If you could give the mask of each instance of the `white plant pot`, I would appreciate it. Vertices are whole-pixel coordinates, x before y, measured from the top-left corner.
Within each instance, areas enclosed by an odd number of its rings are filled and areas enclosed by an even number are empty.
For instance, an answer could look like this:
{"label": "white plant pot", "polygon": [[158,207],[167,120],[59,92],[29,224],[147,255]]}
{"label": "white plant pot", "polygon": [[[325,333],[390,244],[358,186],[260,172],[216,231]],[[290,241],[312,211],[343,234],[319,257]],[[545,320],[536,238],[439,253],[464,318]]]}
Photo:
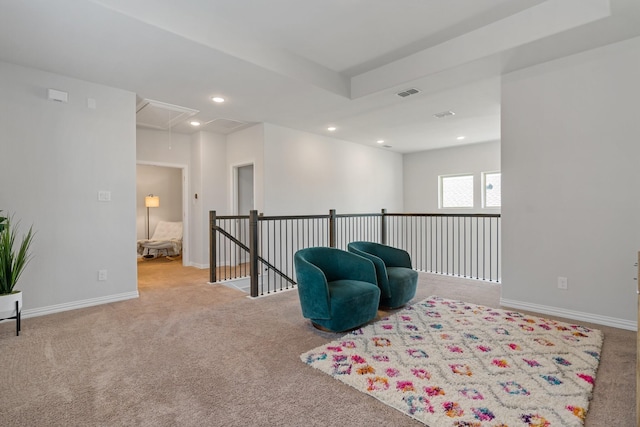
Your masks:
{"label": "white plant pot", "polygon": [[17,315],[16,310],[16,300],[18,303],[18,311],[22,309],[22,291],[18,291],[13,293],[9,294],[0,295],[0,319],[4,319],[13,317]]}

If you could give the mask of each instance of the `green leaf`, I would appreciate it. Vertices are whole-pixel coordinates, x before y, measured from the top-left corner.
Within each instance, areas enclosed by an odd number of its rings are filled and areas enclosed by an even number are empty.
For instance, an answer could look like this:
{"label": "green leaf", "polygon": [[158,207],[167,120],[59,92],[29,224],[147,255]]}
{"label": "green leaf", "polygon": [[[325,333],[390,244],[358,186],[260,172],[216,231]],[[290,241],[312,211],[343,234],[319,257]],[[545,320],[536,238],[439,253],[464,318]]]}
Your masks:
{"label": "green leaf", "polygon": [[12,292],[20,277],[31,258],[29,251],[30,246],[35,235],[31,226],[29,230],[23,237],[16,249],[16,243],[17,231],[12,222],[11,218],[4,218],[3,228],[0,231],[0,294],[7,294]]}

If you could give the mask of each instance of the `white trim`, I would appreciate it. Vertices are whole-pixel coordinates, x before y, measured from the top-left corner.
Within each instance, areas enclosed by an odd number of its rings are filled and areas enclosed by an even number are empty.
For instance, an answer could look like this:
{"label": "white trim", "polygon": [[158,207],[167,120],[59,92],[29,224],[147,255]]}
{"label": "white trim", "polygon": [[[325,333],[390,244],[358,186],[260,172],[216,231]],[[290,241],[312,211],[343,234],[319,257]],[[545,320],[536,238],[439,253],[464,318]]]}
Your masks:
{"label": "white trim", "polygon": [[243,215],[247,213],[238,213],[238,169],[242,167],[249,166],[253,166],[253,187],[254,191],[253,198],[253,205],[255,210],[255,193],[256,183],[255,164],[255,160],[246,160],[248,161],[235,163],[230,165],[231,179],[231,209],[232,215]]}
{"label": "white trim", "polygon": [[209,264],[200,264],[191,262],[187,265],[184,266],[189,266],[194,267],[200,269],[209,269]]}
{"label": "white trim", "polygon": [[[456,209],[469,210],[475,208],[475,188],[476,182],[475,178],[474,173],[461,173],[459,174],[447,174],[438,176],[438,207],[440,210],[445,209]],[[471,206],[444,206],[444,180],[448,178],[464,178],[469,176],[471,179],[471,188],[472,202]]]}
{"label": "white trim", "polygon": [[486,206],[486,175],[490,174],[494,175],[497,174],[501,176],[501,171],[499,170],[497,171],[489,171],[481,172],[481,208],[488,210],[501,210],[502,205],[498,206]]}
{"label": "white trim", "polygon": [[519,301],[500,298],[500,306],[550,315],[607,326],[633,331],[637,331],[638,326],[637,321],[633,321],[617,318],[570,310],[560,308],[551,306],[546,306]]}
{"label": "white trim", "polygon": [[153,161],[138,160],[135,162],[139,165],[156,166],[174,168],[179,168],[184,169],[188,168],[188,165],[179,163],[175,163],[159,162]]}
{"label": "white trim", "polygon": [[[241,291],[247,294],[250,294],[251,281],[250,277],[242,277],[240,278],[236,278],[223,280],[214,283],[219,284],[220,284],[228,287],[234,289]],[[235,284],[240,284],[245,286],[238,286]],[[215,284],[210,281],[209,284]]]}
{"label": "white trim", "polygon": [[136,291],[112,295],[60,304],[33,309],[23,310],[22,315],[23,318],[35,317],[50,314],[67,311],[99,305],[122,301],[139,297],[138,291]]}
{"label": "white trim", "polygon": [[297,292],[298,287],[296,286],[292,286],[289,288],[274,290],[270,292],[265,294],[259,295],[256,297],[252,297],[248,294],[248,298],[255,300],[262,298],[264,298],[274,296],[282,293],[291,291],[296,290]]}
{"label": "white trim", "polygon": [[[248,276],[244,277],[229,279],[221,280],[217,282],[208,282],[209,285],[215,285],[217,284],[241,291],[247,294],[247,298],[252,299],[257,299],[272,296],[283,292],[287,292],[293,290],[297,290],[297,286],[291,286],[290,288],[275,290],[265,294],[259,295],[256,297],[251,296],[250,284],[251,278]],[[248,286],[241,287],[235,285],[240,282]]]}

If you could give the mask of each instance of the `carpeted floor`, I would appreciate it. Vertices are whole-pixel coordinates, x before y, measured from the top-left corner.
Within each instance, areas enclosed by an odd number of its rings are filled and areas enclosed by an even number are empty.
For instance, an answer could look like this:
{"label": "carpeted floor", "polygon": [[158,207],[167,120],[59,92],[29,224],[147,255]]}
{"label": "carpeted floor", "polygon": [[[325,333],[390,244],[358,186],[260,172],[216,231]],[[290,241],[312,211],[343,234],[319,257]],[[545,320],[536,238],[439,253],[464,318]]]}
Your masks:
{"label": "carpeted floor", "polygon": [[[337,335],[318,331],[302,318],[295,290],[253,300],[241,292],[219,284],[207,285],[208,271],[182,267],[179,263],[160,259],[138,264],[140,298],[24,320],[21,336],[16,338],[13,322],[0,323],[0,396],[0,426],[343,426],[382,425],[419,426],[423,424],[299,362],[299,354],[335,339]],[[585,324],[602,330],[605,338],[593,397],[585,426],[635,426],[635,333],[601,326]],[[500,285],[421,274],[417,301],[433,294],[496,308],[499,301]]]}

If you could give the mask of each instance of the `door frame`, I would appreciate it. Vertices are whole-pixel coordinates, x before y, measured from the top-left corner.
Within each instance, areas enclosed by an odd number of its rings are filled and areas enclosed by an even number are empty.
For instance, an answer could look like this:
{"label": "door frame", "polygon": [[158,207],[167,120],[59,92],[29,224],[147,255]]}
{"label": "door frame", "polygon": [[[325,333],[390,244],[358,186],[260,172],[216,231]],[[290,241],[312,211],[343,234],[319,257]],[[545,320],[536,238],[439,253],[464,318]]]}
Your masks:
{"label": "door frame", "polygon": [[181,169],[182,178],[182,216],[183,230],[182,253],[182,265],[186,266],[190,265],[190,260],[191,256],[189,248],[189,205],[188,176],[188,165],[162,162],[146,161],[136,161],[136,165],[153,166]]}
{"label": "door frame", "polygon": [[[231,193],[232,197],[232,215],[248,215],[250,212],[239,212],[239,192],[240,188],[239,181],[239,170],[244,167],[251,166],[253,174],[252,187],[252,205],[255,209],[255,163],[252,161],[235,164],[231,166],[232,180],[231,178],[232,185],[232,189]],[[233,259],[235,261],[235,265],[248,262],[248,255],[238,247]],[[237,227],[241,221],[236,220]],[[245,236],[248,238],[248,228]],[[244,242],[248,247],[248,241]],[[228,260],[230,264],[232,264],[232,260]]]}
{"label": "door frame", "polygon": [[231,193],[232,197],[231,205],[232,209],[232,215],[247,215],[248,213],[244,213],[238,212],[239,192],[239,179],[238,174],[240,168],[248,166],[253,166],[253,204],[255,210],[255,190],[256,186],[255,171],[255,163],[251,161],[252,162],[247,162],[231,165],[232,177],[232,189]]}

